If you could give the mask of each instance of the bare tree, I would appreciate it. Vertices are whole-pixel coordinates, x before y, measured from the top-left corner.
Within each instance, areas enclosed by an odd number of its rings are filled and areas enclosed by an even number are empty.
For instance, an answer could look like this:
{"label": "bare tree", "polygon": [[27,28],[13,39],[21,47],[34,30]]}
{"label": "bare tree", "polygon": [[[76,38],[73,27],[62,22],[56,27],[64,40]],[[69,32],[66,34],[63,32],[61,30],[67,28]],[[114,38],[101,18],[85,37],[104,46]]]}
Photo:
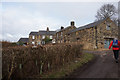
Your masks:
{"label": "bare tree", "polygon": [[97,21],[105,18],[110,17],[110,18],[116,15],[117,14],[117,10],[115,6],[111,4],[105,4],[102,6],[101,7],[97,12],[97,15],[95,16]]}

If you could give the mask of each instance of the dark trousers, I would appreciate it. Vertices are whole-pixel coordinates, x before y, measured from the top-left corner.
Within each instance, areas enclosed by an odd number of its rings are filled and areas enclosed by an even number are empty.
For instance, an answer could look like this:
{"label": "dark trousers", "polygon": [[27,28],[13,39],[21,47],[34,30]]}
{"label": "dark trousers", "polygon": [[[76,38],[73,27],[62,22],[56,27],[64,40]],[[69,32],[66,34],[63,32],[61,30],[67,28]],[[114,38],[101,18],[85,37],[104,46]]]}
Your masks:
{"label": "dark trousers", "polygon": [[114,54],[114,58],[117,60],[118,60],[119,54],[119,50],[113,50]]}

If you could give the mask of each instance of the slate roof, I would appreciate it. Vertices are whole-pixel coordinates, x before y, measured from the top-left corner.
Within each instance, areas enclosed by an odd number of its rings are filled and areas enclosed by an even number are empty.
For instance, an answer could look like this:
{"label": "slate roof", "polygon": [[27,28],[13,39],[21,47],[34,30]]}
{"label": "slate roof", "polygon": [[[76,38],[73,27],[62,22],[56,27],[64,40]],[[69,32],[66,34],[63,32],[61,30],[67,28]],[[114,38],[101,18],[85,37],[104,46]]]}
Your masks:
{"label": "slate roof", "polygon": [[41,35],[53,35],[57,32],[55,31],[39,31],[38,34]]}
{"label": "slate roof", "polygon": [[41,31],[37,32],[31,32],[30,35],[53,35],[57,32],[55,31]]}
{"label": "slate roof", "polygon": [[29,36],[30,35],[38,35],[38,32],[30,32]]}
{"label": "slate roof", "polygon": [[104,20],[101,20],[88,24],[84,26],[82,26],[73,30],[69,31],[68,34],[70,34],[70,33],[78,31],[83,29],[90,28],[96,26],[105,20],[107,19],[102,19]]}
{"label": "slate roof", "polygon": [[20,38],[18,42],[27,43],[29,40],[29,38]]}
{"label": "slate roof", "polygon": [[[60,28],[57,32],[63,31],[69,28],[70,27],[72,26],[69,26],[61,30]],[[75,27],[75,26],[74,25],[74,27]]]}

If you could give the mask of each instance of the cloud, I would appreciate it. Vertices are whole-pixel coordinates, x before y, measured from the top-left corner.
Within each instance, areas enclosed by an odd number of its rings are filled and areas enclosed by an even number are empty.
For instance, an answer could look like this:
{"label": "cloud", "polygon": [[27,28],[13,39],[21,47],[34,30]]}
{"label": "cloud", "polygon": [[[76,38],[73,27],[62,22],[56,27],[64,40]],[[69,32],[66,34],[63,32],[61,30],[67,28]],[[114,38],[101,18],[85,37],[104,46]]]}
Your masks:
{"label": "cloud", "polygon": [[41,3],[43,2],[37,3],[38,2],[34,3],[25,2],[21,3],[10,3],[4,2],[2,8],[2,35],[4,40],[14,41],[18,41],[20,37],[28,37],[30,32],[33,31],[46,30],[47,26],[48,28],[49,26],[50,30],[55,30],[60,28],[60,26],[62,26],[66,27],[70,25],[70,21],[73,20],[75,21],[77,27],[84,25],[91,22],[92,21],[94,21],[96,12],[99,7],[105,3],[102,3],[82,3],[64,3],[66,2],[60,3],[54,3],[56,2],[50,3]]}
{"label": "cloud", "polygon": [[56,27],[59,23],[60,22],[55,19],[51,17],[46,17],[42,16],[39,12],[39,15],[35,13],[32,14],[31,12],[24,10],[26,9],[20,8],[7,8],[3,10],[2,21],[2,26],[3,24],[2,30],[3,40],[17,41],[20,37],[28,37],[29,33],[32,31],[46,30],[47,27],[50,27],[50,30],[55,30],[55,25]]}
{"label": "cloud", "polygon": [[8,33],[6,34],[8,38],[12,38],[14,37],[10,34]]}

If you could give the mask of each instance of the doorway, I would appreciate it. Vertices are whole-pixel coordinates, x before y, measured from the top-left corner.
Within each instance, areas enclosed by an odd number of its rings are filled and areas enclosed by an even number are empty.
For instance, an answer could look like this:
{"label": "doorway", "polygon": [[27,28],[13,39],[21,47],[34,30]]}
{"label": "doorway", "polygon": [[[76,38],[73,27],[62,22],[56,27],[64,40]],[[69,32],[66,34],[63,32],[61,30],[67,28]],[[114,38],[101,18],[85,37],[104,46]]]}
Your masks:
{"label": "doorway", "polygon": [[110,44],[113,39],[114,38],[106,38],[104,41],[104,48],[107,48],[108,49]]}

